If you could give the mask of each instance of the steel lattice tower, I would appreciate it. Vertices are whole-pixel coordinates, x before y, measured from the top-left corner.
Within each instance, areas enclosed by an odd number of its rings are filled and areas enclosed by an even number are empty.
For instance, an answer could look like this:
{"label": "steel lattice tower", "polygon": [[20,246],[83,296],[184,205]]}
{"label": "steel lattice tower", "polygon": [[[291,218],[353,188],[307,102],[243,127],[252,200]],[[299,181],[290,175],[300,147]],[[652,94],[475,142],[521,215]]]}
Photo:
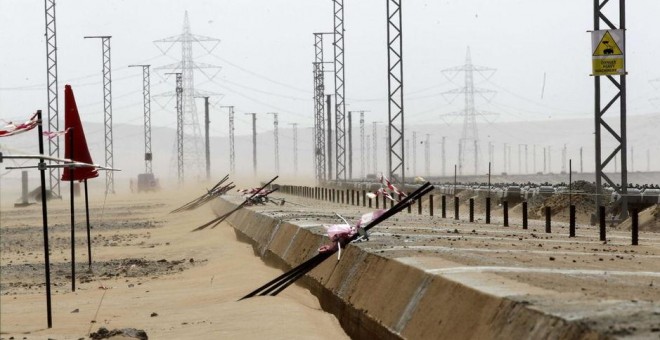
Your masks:
{"label": "steel lattice tower", "polygon": [[[615,76],[606,76],[615,93],[603,108],[601,92],[603,85],[601,81],[601,76],[594,76],[595,98],[595,148],[596,188],[597,192],[596,199],[596,214],[598,214],[598,208],[602,203],[602,183],[603,179],[613,187],[621,198],[620,200],[621,218],[626,218],[628,205],[627,189],[628,185],[627,174],[627,97],[626,74],[619,75],[618,82]],[[594,30],[600,30],[601,21],[610,29],[617,29],[616,25],[607,16],[603,9],[609,0],[594,0]],[[615,159],[619,152],[621,160],[621,182],[619,187],[605,174],[605,169],[611,160]],[[601,138],[601,131],[603,127],[618,142],[612,152],[603,160]],[[605,113],[619,100],[619,130],[618,134],[604,119]],[[619,29],[623,30],[623,43],[625,52],[625,0],[618,0]]]}
{"label": "steel lattice tower", "polygon": [[[45,17],[47,76],[48,124],[49,131],[59,131],[59,120],[58,116],[59,106],[58,93],[57,50],[56,27],[55,0],[45,0]],[[52,194],[60,198],[60,168],[54,167],[49,169],[49,186]],[[59,137],[55,138],[49,138],[48,146],[49,148],[49,156],[59,158]]]}
{"label": "steel lattice tower", "polygon": [[[110,40],[111,36],[87,36],[84,38],[98,38],[102,40],[103,70],[103,86],[105,134],[105,166],[113,169],[113,141],[112,118],[112,94],[111,63],[111,57]],[[114,171],[106,171],[106,188],[105,193],[115,193],[114,184]]]}
{"label": "steel lattice tower", "polygon": [[142,67],[143,73],[143,97],[144,125],[145,147],[145,173],[153,173],[152,169],[151,126],[151,114],[150,105],[151,101],[150,88],[150,65],[129,65],[129,67]]}
{"label": "steel lattice tower", "polygon": [[485,115],[489,113],[477,111],[475,107],[475,94],[495,93],[491,90],[474,88],[474,72],[477,72],[486,78],[485,72],[494,72],[495,69],[473,65],[470,50],[468,46],[466,54],[466,63],[461,66],[443,70],[443,74],[452,73],[464,72],[464,87],[443,93],[446,94],[464,94],[464,111],[457,114],[448,114],[451,115],[459,115],[463,117],[463,129],[459,145],[458,175],[462,175],[468,158],[465,156],[471,151],[474,161],[474,174],[479,174],[479,140],[476,119],[476,115]]}
{"label": "steel lattice tower", "polygon": [[[202,97],[208,94],[197,93],[195,89],[194,78],[194,71],[197,70],[201,71],[205,68],[219,69],[218,66],[193,61],[193,42],[198,43],[210,54],[221,41],[218,39],[192,34],[187,11],[184,16],[183,30],[182,34],[155,41],[157,47],[165,54],[169,51],[174,44],[181,43],[181,61],[168,65],[158,67],[157,70],[164,69],[171,69],[182,73],[183,95],[183,135],[186,140],[184,154],[184,162],[187,167],[192,168],[199,178],[203,178],[204,168],[204,144],[202,141],[202,136],[200,124],[195,101],[196,96]],[[207,48],[202,44],[206,42],[214,43],[211,48]],[[164,50],[159,47],[158,44],[169,44],[169,47]]]}
{"label": "steel lattice tower", "polygon": [[401,183],[405,183],[405,168],[404,163],[405,159],[404,144],[404,113],[403,80],[403,56],[402,11],[401,0],[387,0],[387,18],[388,62],[388,142],[389,146],[388,169],[388,176],[394,181],[394,177],[398,172],[401,176],[397,180]]}
{"label": "steel lattice tower", "polygon": [[370,167],[371,163],[371,149],[370,142],[371,140],[370,135],[366,135],[365,138],[366,159],[366,163],[367,173],[369,173],[370,172],[368,168]]}
{"label": "steel lattice tower", "polygon": [[335,90],[335,110],[336,118],[335,122],[336,159],[336,180],[346,180],[347,177],[346,172],[346,131],[345,112],[344,57],[344,11],[343,0],[333,0],[334,6],[333,10],[334,14],[334,56]]}
{"label": "steel lattice tower", "polygon": [[228,108],[229,124],[229,154],[230,168],[230,172],[233,176],[235,173],[235,155],[234,132],[234,106],[221,106],[221,108]]}
{"label": "steel lattice tower", "polygon": [[177,122],[177,138],[176,142],[177,148],[177,178],[179,183],[184,183],[184,120],[183,116],[184,114],[183,107],[184,103],[183,98],[183,80],[182,73],[178,72],[179,73],[172,73],[176,75],[176,100]]}
{"label": "steel lattice tower", "polygon": [[279,142],[278,123],[279,125],[278,118],[278,113],[267,113],[273,115],[273,119],[274,129],[273,133],[274,135],[274,157],[276,174],[279,174],[280,169],[279,162]]}
{"label": "steel lattice tower", "polygon": [[315,163],[315,173],[317,181],[328,179],[326,158],[326,123],[325,119],[324,68],[323,39],[323,35],[328,33],[314,33],[315,61],[313,62],[314,94],[314,109],[315,113],[314,130],[315,149],[314,153]]}
{"label": "steel lattice tower", "polygon": [[293,147],[294,167],[294,175],[296,175],[297,177],[298,171],[298,142],[297,123],[290,123],[288,124],[292,126],[293,138]]}
{"label": "steel lattice tower", "polygon": [[365,178],[365,129],[364,112],[360,112],[360,178],[363,179]]}

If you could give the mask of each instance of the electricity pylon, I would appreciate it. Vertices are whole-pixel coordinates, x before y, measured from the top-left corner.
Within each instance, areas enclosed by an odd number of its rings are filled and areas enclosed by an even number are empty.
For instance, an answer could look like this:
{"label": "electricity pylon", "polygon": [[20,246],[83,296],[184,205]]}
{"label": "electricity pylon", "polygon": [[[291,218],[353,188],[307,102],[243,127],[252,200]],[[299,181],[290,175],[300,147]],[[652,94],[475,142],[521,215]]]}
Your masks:
{"label": "electricity pylon", "polygon": [[230,172],[233,176],[235,173],[235,155],[234,132],[234,106],[221,106],[221,108],[228,108],[229,124],[229,154]]}
{"label": "electricity pylon", "polygon": [[[190,168],[192,174],[196,174],[198,178],[203,178],[204,159],[203,154],[204,147],[203,146],[201,128],[194,98],[208,95],[209,93],[195,90],[194,75],[195,70],[199,71],[211,80],[216,76],[219,71],[220,67],[212,65],[194,61],[193,56],[193,43],[198,43],[206,52],[211,53],[218,45],[220,41],[219,39],[192,34],[187,11],[184,16],[183,32],[181,34],[158,40],[154,42],[163,54],[167,54],[175,44],[180,43],[182,52],[180,61],[155,68],[157,70],[163,70],[167,69],[182,73],[183,93],[183,108],[184,112],[183,119],[183,134],[186,141],[184,144],[186,148],[183,154],[185,158],[185,165]],[[203,69],[217,69],[216,73],[212,75],[207,74]],[[209,43],[210,47],[204,44]],[[161,46],[167,46],[162,49]]]}
{"label": "electricity pylon", "polygon": [[294,175],[297,176],[298,174],[298,142],[297,123],[290,123],[288,124],[292,126],[293,140],[293,147],[294,167]]}
{"label": "electricity pylon", "polygon": [[479,94],[488,100],[491,100],[484,94],[495,94],[492,90],[476,88],[474,85],[474,73],[476,72],[486,79],[490,78],[496,70],[491,68],[473,65],[471,57],[470,49],[468,46],[466,54],[466,62],[464,65],[443,70],[442,72],[448,80],[452,80],[458,73],[463,72],[465,77],[463,87],[442,93],[445,95],[464,95],[464,110],[461,112],[446,114],[442,116],[463,116],[463,129],[459,145],[458,175],[462,175],[466,166],[467,154],[472,153],[474,161],[474,174],[479,174],[479,140],[476,119],[477,115],[483,116],[494,114],[476,110],[475,105],[475,94]]}
{"label": "electricity pylon", "polygon": [[[45,17],[47,76],[48,124],[49,131],[59,131],[59,122],[58,113],[59,109],[58,90],[57,51],[56,26],[55,0],[45,0]],[[61,196],[60,187],[60,167],[53,167],[49,169],[49,185],[51,193],[59,197]],[[48,139],[49,156],[59,158],[59,137]],[[49,317],[48,323],[50,328],[52,321]]]}
{"label": "electricity pylon", "polygon": [[279,144],[278,123],[279,125],[278,118],[278,113],[267,113],[273,115],[274,133],[273,131],[274,137],[274,154],[275,168],[276,174],[279,174],[279,168],[280,170],[279,161]]}

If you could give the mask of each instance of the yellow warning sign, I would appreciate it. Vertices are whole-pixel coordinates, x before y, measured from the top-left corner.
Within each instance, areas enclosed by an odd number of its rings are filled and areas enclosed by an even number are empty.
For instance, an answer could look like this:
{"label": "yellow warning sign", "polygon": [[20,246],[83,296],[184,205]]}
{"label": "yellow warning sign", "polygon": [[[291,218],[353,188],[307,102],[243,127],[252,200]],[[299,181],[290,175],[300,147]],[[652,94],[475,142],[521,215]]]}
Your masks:
{"label": "yellow warning sign", "polygon": [[606,31],[596,48],[592,56],[602,56],[619,55],[623,55],[623,53],[612,36],[609,31]]}
{"label": "yellow warning sign", "polygon": [[625,55],[624,30],[616,29],[614,30],[598,30],[592,32],[592,68],[594,76],[611,75],[621,75],[626,73],[625,68]]}

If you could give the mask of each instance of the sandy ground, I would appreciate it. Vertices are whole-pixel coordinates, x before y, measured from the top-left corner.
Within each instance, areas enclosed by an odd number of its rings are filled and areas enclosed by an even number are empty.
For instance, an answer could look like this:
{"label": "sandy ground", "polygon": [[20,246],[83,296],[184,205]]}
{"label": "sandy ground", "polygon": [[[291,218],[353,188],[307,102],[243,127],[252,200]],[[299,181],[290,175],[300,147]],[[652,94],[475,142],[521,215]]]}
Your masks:
{"label": "sandy ground", "polygon": [[40,205],[17,209],[4,201],[0,218],[0,339],[81,339],[102,327],[110,329],[131,327],[145,330],[150,338],[159,339],[293,339],[338,339],[347,338],[334,316],[322,311],[316,298],[300,287],[293,286],[277,297],[252,298],[238,303],[236,299],[282,272],[277,269],[268,267],[254,254],[251,246],[237,241],[233,230],[227,224],[201,234],[189,231],[214,217],[209,206],[190,212],[167,214],[173,209],[202,193],[201,189],[144,195],[111,195],[104,204],[103,197],[91,197],[91,214],[94,262],[91,273],[87,267],[87,254],[82,199],[77,200],[76,228],[77,290],[71,293],[70,272],[70,225],[68,200],[51,202],[49,206],[53,325],[52,329],[46,329],[46,311]]}

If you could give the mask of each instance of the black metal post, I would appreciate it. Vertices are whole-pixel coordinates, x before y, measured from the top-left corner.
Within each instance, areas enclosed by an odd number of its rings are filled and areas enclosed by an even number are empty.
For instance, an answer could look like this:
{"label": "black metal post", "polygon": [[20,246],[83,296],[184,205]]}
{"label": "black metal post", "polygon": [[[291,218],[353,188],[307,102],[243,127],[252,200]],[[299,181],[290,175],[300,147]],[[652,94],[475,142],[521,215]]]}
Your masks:
{"label": "black metal post", "polygon": [[508,227],[509,226],[509,222],[508,205],[508,201],[504,201],[502,202],[503,210],[503,223],[504,227]]}
{"label": "black metal post", "polygon": [[469,220],[470,222],[474,222],[474,200],[475,199],[471,198],[469,200]]}
{"label": "black metal post", "polygon": [[547,233],[551,233],[551,208],[550,206],[546,206],[545,209],[545,215],[546,219],[545,232]]}
{"label": "black metal post", "polygon": [[599,206],[599,231],[600,241],[606,241],[606,224],[605,207],[603,206]]}
{"label": "black metal post", "polygon": [[459,220],[459,199],[458,197],[454,197],[454,218],[455,220]]}
{"label": "black metal post", "polygon": [[522,217],[523,229],[528,229],[528,204],[525,200],[522,204]]}
{"label": "black metal post", "polygon": [[[70,166],[69,170],[70,178],[70,202],[71,238],[71,277],[72,291],[76,292],[75,291],[75,222],[74,199],[74,168]],[[70,150],[70,159],[74,160],[73,133],[73,128],[69,134]]]}
{"label": "black metal post", "polygon": [[418,215],[421,215],[422,213],[422,202],[421,198],[422,197],[418,198],[417,202],[418,208]]}
{"label": "black metal post", "polygon": [[486,199],[486,224],[490,224],[491,220],[491,199],[492,198],[488,197]]}
{"label": "black metal post", "polygon": [[632,232],[632,245],[638,245],[639,221],[638,222],[639,213],[637,209],[633,209],[631,218],[632,220],[632,224],[631,228]]}
{"label": "black metal post", "polygon": [[89,216],[88,192],[88,190],[87,179],[84,180],[85,199],[86,221],[87,235],[88,257],[88,266],[90,270],[92,266],[92,261],[91,238],[91,230]]}
{"label": "black metal post", "polygon": [[576,209],[575,205],[570,205],[569,216],[569,237],[575,237],[576,235]]}
{"label": "black metal post", "polygon": [[443,195],[441,197],[441,216],[442,218],[446,218],[446,197],[447,196]]}
{"label": "black metal post", "polygon": [[[39,164],[41,191],[42,219],[43,223],[44,251],[44,258],[46,289],[47,325],[48,329],[52,328],[52,318],[51,297],[50,274],[49,244],[48,229],[47,206],[47,199],[45,173],[46,169],[44,159],[40,157]],[[38,132],[39,152],[42,156],[44,153],[43,136],[43,127],[42,114],[41,110],[37,110],[37,117],[39,122],[38,127]]]}
{"label": "black metal post", "polygon": [[433,195],[429,195],[429,204],[430,216],[433,216],[434,213],[433,208],[434,210],[433,199]]}
{"label": "black metal post", "polygon": [[[363,207],[367,206],[366,205],[366,190],[362,190],[362,197]],[[368,206],[371,207],[371,204]]]}

